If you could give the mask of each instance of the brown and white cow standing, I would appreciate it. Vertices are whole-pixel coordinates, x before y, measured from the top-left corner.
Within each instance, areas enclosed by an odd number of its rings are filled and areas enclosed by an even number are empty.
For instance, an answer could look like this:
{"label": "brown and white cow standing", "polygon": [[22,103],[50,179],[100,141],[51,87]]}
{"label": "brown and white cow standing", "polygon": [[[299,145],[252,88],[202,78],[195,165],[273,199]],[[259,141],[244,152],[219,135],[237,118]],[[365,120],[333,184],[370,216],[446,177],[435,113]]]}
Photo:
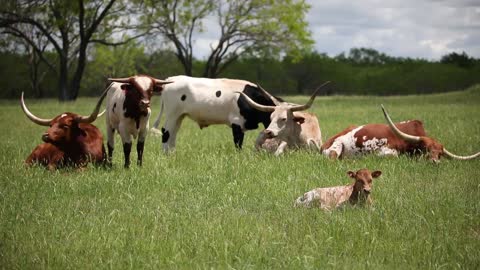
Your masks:
{"label": "brown and white cow standing", "polygon": [[[260,111],[271,112],[270,118],[271,120],[270,125],[258,136],[256,144],[257,148],[265,144],[265,148],[272,150],[276,148],[275,155],[279,155],[283,153],[286,148],[314,147],[319,150],[322,143],[321,132],[316,115],[304,113],[300,114],[298,112],[310,108],[318,92],[327,82],[315,90],[310,99],[305,105],[298,105],[285,102],[281,102],[274,97],[258,85],[260,89],[271,98],[276,106],[270,106],[258,104],[243,93],[239,92],[252,107]],[[270,139],[270,141],[265,140]]]}
{"label": "brown and white cow standing", "polygon": [[107,143],[108,151],[108,162],[111,163],[114,147],[114,134],[115,130],[119,132],[122,140],[125,160],[124,167],[128,168],[130,164],[130,155],[132,144],[132,138],[138,138],[137,143],[137,165],[142,166],[142,161],[145,141],[148,129],[149,119],[151,113],[150,106],[150,101],[154,92],[159,93],[163,90],[163,85],[167,84],[172,82],[157,79],[144,75],[139,75],[126,78],[108,78],[111,83],[107,89],[108,93],[107,98],[106,120],[108,141]]}
{"label": "brown and white cow standing", "polygon": [[372,182],[374,178],[378,178],[381,174],[381,171],[377,171],[371,172],[367,169],[362,169],[355,172],[351,171],[347,172],[348,176],[354,179],[356,181],[350,185],[321,188],[317,188],[305,193],[295,201],[295,207],[311,207],[316,206],[324,210],[331,210],[347,203],[353,205],[371,203],[371,199],[370,195],[372,187]]}
{"label": "brown and white cow standing", "polygon": [[442,156],[446,156],[455,159],[466,160],[475,158],[480,156],[480,152],[469,156],[460,156],[453,154],[446,149],[445,149],[443,145],[436,140],[423,134],[417,134],[406,131],[399,128],[394,124],[383,105],[381,105],[386,121],[387,119],[388,124],[395,136],[403,141],[405,145],[415,149],[417,152],[427,154],[428,158],[434,162],[439,162],[439,160]]}
{"label": "brown and white cow standing", "polygon": [[50,127],[42,136],[43,143],[37,146],[27,158],[25,162],[27,165],[38,164],[45,166],[51,170],[66,166],[79,167],[83,167],[89,162],[100,164],[104,163],[105,159],[105,150],[103,144],[103,137],[99,129],[90,123],[96,120],[102,102],[106,95],[107,91],[104,91],[92,113],[88,116],[82,116],[74,113],[66,112],[59,115],[51,119],[43,119],[36,116],[29,111],[24,102],[23,91],[21,97],[21,108],[29,119],[36,124]]}

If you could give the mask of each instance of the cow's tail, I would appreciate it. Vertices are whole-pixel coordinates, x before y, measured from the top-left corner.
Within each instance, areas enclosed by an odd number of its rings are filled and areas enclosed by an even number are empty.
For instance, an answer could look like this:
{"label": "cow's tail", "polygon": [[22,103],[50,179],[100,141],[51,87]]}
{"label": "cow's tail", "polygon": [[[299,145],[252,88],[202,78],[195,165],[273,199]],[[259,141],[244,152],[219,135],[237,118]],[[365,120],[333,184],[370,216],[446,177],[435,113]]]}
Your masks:
{"label": "cow's tail", "polygon": [[158,127],[160,124],[161,118],[163,114],[164,108],[164,102],[162,98],[161,103],[161,109],[159,114],[153,125],[152,129],[151,127],[151,132],[155,133],[153,134],[161,135],[162,133],[158,128]]}

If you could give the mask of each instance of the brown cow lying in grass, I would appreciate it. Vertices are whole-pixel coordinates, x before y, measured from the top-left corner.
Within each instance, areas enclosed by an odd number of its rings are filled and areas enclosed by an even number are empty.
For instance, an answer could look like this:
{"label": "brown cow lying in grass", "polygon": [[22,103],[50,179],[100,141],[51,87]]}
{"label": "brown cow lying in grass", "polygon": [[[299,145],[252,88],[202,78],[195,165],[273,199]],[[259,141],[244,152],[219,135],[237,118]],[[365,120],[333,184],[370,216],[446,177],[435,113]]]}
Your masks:
{"label": "brown cow lying in grass", "polygon": [[367,169],[361,169],[356,172],[348,171],[347,174],[356,181],[350,185],[322,188],[317,188],[307,192],[295,201],[295,206],[298,207],[302,206],[307,207],[317,206],[324,210],[331,210],[347,203],[354,205],[358,204],[371,203],[370,193],[371,191],[373,178],[377,178],[381,175],[381,171],[377,171],[371,172]]}

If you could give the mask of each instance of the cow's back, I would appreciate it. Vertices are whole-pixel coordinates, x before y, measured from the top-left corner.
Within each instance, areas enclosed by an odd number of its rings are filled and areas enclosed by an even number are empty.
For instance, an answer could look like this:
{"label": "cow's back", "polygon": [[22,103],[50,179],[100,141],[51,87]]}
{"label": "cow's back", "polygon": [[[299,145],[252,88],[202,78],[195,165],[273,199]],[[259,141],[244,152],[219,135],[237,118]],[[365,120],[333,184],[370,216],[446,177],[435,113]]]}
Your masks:
{"label": "cow's back", "polygon": [[315,114],[310,113],[306,112],[294,112],[294,116],[300,116],[304,118],[304,122],[300,125],[301,131],[300,135],[300,139],[304,142],[308,144],[310,140],[311,141],[314,141],[317,145],[320,148],[322,144],[322,139],[321,130],[319,124],[318,119]]}

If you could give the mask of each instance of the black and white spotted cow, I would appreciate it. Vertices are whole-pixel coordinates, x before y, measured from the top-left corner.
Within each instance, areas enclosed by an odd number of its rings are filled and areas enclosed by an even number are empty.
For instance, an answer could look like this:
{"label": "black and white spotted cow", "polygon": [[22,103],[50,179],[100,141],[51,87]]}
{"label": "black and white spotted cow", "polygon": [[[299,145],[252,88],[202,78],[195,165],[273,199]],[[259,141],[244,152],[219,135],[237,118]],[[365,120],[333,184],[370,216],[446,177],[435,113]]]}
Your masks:
{"label": "black and white spotted cow", "polygon": [[175,148],[176,138],[177,133],[185,116],[186,116],[197,122],[200,128],[204,128],[210,125],[219,124],[225,124],[231,127],[233,135],[234,144],[238,148],[242,147],[245,131],[250,130],[257,129],[260,122],[266,127],[270,124],[270,116],[271,112],[263,112],[256,109],[249,105],[243,96],[237,94],[242,92],[256,102],[263,105],[274,106],[274,102],[254,84],[245,80],[223,79],[196,78],[182,75],[167,78],[166,81],[173,81],[173,83],[165,86],[162,92],[162,105],[160,113],[153,125],[152,132],[160,134],[158,128],[163,112],[165,109],[166,119],[161,132],[162,136],[163,147],[166,152]]}
{"label": "black and white spotted cow", "polygon": [[108,151],[108,162],[111,164],[114,147],[114,134],[115,130],[119,132],[122,140],[125,160],[124,167],[128,168],[130,164],[130,155],[132,144],[132,138],[138,138],[137,143],[137,153],[138,157],[137,164],[141,167],[144,148],[144,144],[148,129],[149,118],[151,113],[150,106],[150,100],[154,92],[160,93],[165,85],[172,82],[157,79],[144,75],[139,75],[126,78],[111,78],[107,79],[112,83],[108,86],[108,90],[106,105],[106,121],[108,141],[107,143]]}

